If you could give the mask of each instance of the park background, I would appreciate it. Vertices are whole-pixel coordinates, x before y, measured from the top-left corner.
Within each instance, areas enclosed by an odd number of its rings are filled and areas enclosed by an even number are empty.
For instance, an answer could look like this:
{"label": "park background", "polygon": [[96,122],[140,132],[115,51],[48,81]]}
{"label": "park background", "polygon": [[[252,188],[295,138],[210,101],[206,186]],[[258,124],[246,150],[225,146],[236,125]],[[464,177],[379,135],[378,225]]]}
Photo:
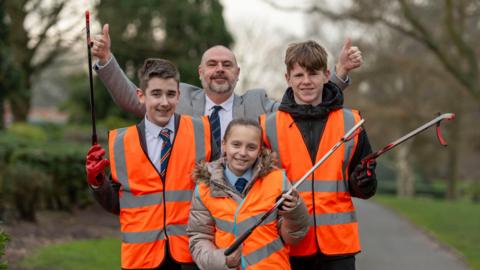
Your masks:
{"label": "park background", "polygon": [[[378,194],[374,201],[414,224],[471,268],[480,269],[480,127],[480,74],[478,60],[480,56],[480,2],[476,0],[345,0],[341,1],[315,0],[175,0],[154,1],[100,0],[93,1],[55,0],[0,0],[0,262],[0,268],[17,269],[116,269],[120,260],[117,219],[96,206],[85,182],[84,159],[90,140],[90,116],[88,71],[84,11],[90,9],[92,35],[100,32],[102,23],[109,23],[114,55],[129,77],[136,83],[136,71],[147,57],[169,58],[179,66],[183,82],[199,85],[197,66],[204,50],[217,43],[232,47],[241,68],[240,80],[236,88],[237,95],[250,88],[265,88],[271,98],[279,100],[285,89],[283,56],[288,43],[313,39],[325,46],[330,54],[329,62],[332,69],[346,36],[363,51],[364,65],[351,74],[352,84],[345,92],[345,107],[360,109],[365,121],[372,147],[376,150],[433,118],[440,112],[454,112],[457,119],[444,123],[442,128],[449,147],[440,147],[432,128],[380,158],[377,172],[379,181]],[[135,123],[139,120],[117,108],[95,75],[94,82],[99,140],[105,146],[107,130]]]}

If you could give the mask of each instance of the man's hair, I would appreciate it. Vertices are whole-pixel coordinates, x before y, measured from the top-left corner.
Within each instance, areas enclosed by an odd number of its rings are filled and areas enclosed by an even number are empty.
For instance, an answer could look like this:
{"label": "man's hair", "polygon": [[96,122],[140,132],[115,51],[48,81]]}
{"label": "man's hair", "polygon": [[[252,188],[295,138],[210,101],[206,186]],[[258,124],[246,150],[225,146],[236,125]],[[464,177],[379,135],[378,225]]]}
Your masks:
{"label": "man's hair", "polygon": [[287,68],[287,73],[290,73],[296,63],[307,70],[307,71],[312,72],[319,70],[325,71],[327,68],[327,61],[328,55],[324,48],[315,41],[305,41],[307,42],[296,43],[290,44],[287,49],[285,56],[285,64]]}
{"label": "man's hair", "polygon": [[179,85],[180,75],[178,70],[176,66],[172,62],[168,60],[157,58],[147,58],[144,62],[143,66],[139,69],[138,73],[138,77],[140,81],[140,88],[143,92],[147,88],[149,80],[155,77],[163,79],[169,79],[173,78]]}

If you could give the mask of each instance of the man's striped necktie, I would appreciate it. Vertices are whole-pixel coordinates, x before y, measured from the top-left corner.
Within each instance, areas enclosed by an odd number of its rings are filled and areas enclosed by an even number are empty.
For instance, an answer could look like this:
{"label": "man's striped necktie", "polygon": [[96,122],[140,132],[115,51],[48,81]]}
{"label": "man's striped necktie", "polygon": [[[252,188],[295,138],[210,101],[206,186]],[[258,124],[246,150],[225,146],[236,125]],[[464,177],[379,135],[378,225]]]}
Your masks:
{"label": "man's striped necktie", "polygon": [[211,127],[211,132],[213,139],[214,142],[218,148],[216,149],[220,149],[221,137],[221,126],[220,121],[219,112],[222,108],[222,107],[218,105],[214,105],[216,106],[213,106],[213,111],[210,116],[209,119]]}

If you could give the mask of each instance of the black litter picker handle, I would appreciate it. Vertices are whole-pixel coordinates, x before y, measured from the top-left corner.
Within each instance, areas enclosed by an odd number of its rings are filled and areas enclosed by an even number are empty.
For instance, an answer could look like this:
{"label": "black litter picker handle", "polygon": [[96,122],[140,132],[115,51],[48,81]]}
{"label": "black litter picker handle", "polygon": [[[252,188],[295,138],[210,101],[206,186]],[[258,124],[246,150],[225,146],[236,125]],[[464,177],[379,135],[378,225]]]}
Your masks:
{"label": "black litter picker handle", "polygon": [[92,48],[93,42],[91,41],[90,32],[90,13],[88,9],[85,13],[86,23],[86,38],[87,44],[88,66],[89,73],[90,95],[91,114],[92,130],[92,134],[91,141],[92,145],[96,145],[98,141],[96,129],[96,120],[94,100],[93,86],[92,63],[91,46]]}

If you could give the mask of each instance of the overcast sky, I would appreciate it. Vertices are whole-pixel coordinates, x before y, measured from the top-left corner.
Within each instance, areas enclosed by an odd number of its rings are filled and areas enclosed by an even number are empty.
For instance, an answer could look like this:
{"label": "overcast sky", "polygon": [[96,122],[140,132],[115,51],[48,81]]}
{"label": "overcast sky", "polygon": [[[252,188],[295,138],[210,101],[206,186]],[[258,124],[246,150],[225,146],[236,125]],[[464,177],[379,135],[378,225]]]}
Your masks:
{"label": "overcast sky", "polygon": [[[275,9],[261,0],[221,0],[224,7],[224,17],[231,31],[234,32],[236,27],[241,27],[247,23],[252,22],[275,29],[280,29],[284,32],[298,36],[303,36],[305,31],[305,23],[302,14],[295,12],[286,12]],[[284,0],[286,1],[281,1],[282,4],[298,3],[298,1]]]}

